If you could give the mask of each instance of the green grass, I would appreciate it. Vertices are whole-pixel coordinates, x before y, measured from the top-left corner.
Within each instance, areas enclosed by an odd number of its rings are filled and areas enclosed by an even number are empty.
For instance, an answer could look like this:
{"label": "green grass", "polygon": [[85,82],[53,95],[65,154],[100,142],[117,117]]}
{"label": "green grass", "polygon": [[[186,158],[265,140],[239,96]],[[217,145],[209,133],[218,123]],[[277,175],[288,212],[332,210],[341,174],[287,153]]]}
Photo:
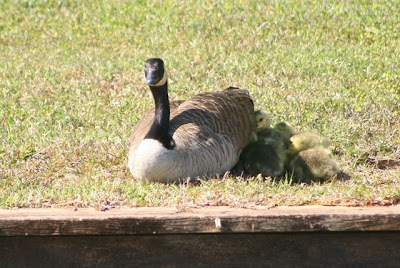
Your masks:
{"label": "green grass", "polygon": [[[368,205],[397,203],[400,198],[400,26],[400,1],[294,1],[182,1],[179,5],[173,1],[64,1],[0,1],[0,207],[93,206],[104,204],[131,206],[165,206],[228,205],[232,206],[320,204]],[[255,100],[256,107],[269,111],[274,121],[287,120],[302,130],[313,129],[332,140],[336,156],[345,172],[352,176],[349,181],[334,180],[321,184],[291,184],[289,180],[225,178],[221,180],[213,179],[196,184],[167,185],[136,182],[127,171],[127,139],[133,126],[153,102],[143,81],[144,60],[154,56],[164,58],[170,74],[170,95],[172,99],[187,98],[204,91],[216,91],[232,85],[248,89]]]}

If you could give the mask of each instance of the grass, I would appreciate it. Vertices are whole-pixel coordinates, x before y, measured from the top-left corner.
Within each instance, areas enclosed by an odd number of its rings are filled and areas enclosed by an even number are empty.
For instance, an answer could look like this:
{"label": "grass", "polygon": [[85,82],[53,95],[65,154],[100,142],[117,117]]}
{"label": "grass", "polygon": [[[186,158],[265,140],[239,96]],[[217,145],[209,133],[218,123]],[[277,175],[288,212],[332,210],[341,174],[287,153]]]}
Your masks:
{"label": "grass", "polygon": [[[185,207],[209,205],[227,205],[231,206],[316,204],[335,205],[387,205],[400,201],[400,1],[288,1],[181,1],[94,1],[4,1],[0,2],[0,207],[123,206],[172,206]],[[269,111],[274,121],[287,120],[302,130],[312,129],[333,140],[335,154],[345,172],[352,178],[344,181],[336,179],[320,184],[293,184],[287,180],[228,178],[207,180],[196,184],[165,185],[136,182],[127,171],[127,139],[133,126],[153,103],[143,79],[143,63],[151,56],[163,57],[170,72],[170,96],[174,99],[188,98],[199,92],[219,90],[232,85],[248,89],[255,100],[256,107]]]}

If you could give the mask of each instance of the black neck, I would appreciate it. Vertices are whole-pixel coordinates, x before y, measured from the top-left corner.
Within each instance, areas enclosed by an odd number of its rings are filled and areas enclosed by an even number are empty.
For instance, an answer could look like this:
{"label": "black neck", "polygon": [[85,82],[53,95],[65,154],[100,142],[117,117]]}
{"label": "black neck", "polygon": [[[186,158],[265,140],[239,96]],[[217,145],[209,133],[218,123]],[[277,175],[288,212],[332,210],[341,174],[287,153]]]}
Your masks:
{"label": "black neck", "polygon": [[157,140],[162,143],[165,148],[170,149],[173,147],[172,142],[172,138],[168,135],[170,113],[170,109],[168,95],[168,89],[167,82],[162,86],[155,87],[151,86],[150,87],[155,103],[155,113],[154,120],[148,132],[145,137],[145,139],[153,139]]}

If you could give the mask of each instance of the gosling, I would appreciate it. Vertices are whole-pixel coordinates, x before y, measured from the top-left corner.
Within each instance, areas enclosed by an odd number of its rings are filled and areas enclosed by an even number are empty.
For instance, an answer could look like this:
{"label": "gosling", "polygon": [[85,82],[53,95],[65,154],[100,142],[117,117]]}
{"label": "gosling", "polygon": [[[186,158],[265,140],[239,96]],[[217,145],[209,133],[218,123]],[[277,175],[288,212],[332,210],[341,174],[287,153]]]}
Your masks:
{"label": "gosling", "polygon": [[298,182],[311,183],[311,181],[315,181],[315,182],[327,180],[340,172],[340,168],[338,163],[333,157],[330,150],[321,146],[317,146],[312,148],[300,151],[297,156],[291,159],[289,163],[289,168],[288,173],[292,172],[296,181]]}
{"label": "gosling", "polygon": [[289,138],[282,132],[274,128],[267,127],[256,132],[256,140],[245,147],[241,155],[241,161],[243,165],[244,173],[252,176],[256,176],[260,174],[264,177],[274,177],[281,176],[284,172],[287,159],[287,152],[289,145]]}
{"label": "gosling", "polygon": [[312,132],[301,132],[303,133],[296,134],[291,137],[290,138],[289,154],[293,155],[298,153],[304,150],[319,146],[321,146],[324,148],[330,149],[331,145],[331,144],[330,140]]}

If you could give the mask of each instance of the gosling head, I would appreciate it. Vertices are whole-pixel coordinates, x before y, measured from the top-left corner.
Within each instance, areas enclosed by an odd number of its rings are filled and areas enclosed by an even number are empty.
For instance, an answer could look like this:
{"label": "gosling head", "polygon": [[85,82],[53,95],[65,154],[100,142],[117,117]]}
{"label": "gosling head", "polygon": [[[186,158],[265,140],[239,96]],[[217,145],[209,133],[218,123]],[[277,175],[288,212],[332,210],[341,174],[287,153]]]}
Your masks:
{"label": "gosling head", "polygon": [[294,135],[295,134],[295,130],[293,126],[289,123],[284,121],[282,122],[280,122],[275,125],[274,128],[280,131],[288,137],[290,137]]}
{"label": "gosling head", "polygon": [[149,86],[156,87],[163,86],[167,81],[167,74],[164,67],[164,61],[158,58],[151,58],[145,61],[145,78]]}
{"label": "gosling head", "polygon": [[271,119],[268,113],[264,112],[266,111],[256,110],[255,113],[257,124],[257,131],[264,129],[269,128],[271,124]]}

